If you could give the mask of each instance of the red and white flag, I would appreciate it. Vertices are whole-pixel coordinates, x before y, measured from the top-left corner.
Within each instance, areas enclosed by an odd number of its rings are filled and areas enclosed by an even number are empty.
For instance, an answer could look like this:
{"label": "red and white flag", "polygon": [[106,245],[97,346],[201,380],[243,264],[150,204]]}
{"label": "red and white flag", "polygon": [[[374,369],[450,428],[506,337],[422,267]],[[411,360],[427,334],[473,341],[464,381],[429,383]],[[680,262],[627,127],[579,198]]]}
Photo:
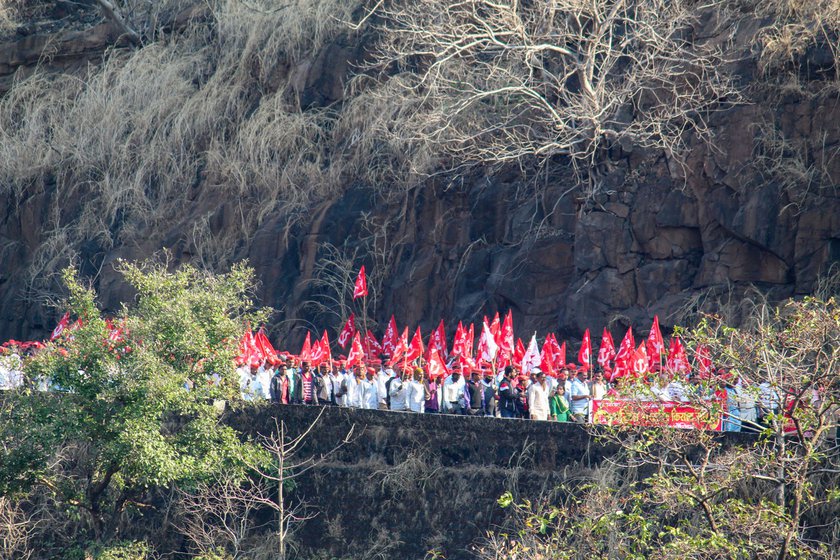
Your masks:
{"label": "red and white flag", "polygon": [[629,327],[620,345],[615,358],[617,368],[619,363],[628,363],[633,360],[635,348],[635,343],[632,331],[632,327]]}
{"label": "red and white flag", "polygon": [[462,322],[459,321],[456,331],[453,338],[453,343],[452,350],[450,355],[458,355],[462,356],[466,354],[465,346],[467,333],[463,326]]}
{"label": "red and white flag", "polygon": [[541,361],[540,352],[536,339],[536,333],[532,337],[528,347],[522,359],[522,364],[521,368],[522,372],[526,374],[530,373],[532,369],[539,366]]}
{"label": "red and white flag", "polygon": [[558,371],[566,367],[566,343],[565,341],[560,345],[558,347],[556,339],[552,333],[553,343],[555,347],[555,360],[554,365],[556,370]]}
{"label": "red and white flag", "polygon": [[340,333],[337,340],[339,345],[344,349],[352,339],[356,333],[355,322],[355,318],[352,312]]}
{"label": "red and white flag", "polygon": [[521,339],[517,339],[516,342],[512,357],[512,364],[521,367],[523,358],[524,358],[526,351],[524,344],[522,343]]}
{"label": "red and white flag", "polygon": [[479,340],[477,351],[477,359],[487,362],[493,362],[498,351],[498,346],[496,343],[495,338],[488,323],[484,321],[481,334]]}
{"label": "red and white flag", "polygon": [[312,343],[311,348],[309,354],[309,360],[313,367],[317,367],[326,357],[326,353],[322,347],[320,340],[316,339],[314,343]]}
{"label": "red and white flag", "polygon": [[324,359],[327,363],[331,365],[332,359],[331,349],[329,340],[328,335],[325,328],[320,343],[322,350],[325,354]]}
{"label": "red and white flag", "polygon": [[408,334],[408,327],[405,328],[402,334],[398,339],[394,352],[390,356],[389,365],[394,365],[400,361],[409,349]]}
{"label": "red and white flag", "polygon": [[372,332],[368,331],[365,336],[364,343],[363,342],[366,357],[370,360],[377,358],[382,352],[382,346],[376,339]]}
{"label": "red and white flag", "polygon": [[649,360],[650,371],[658,371],[661,364],[661,357],[665,350],[664,341],[661,332],[657,315],[655,315],[652,327],[646,342],[647,352]]}
{"label": "red and white flag", "polygon": [[435,349],[438,353],[442,360],[447,352],[446,345],[445,328],[443,320],[441,319],[440,323],[430,336],[427,352],[428,353],[427,360],[431,357],[431,350]]}
{"label": "red and white flag", "polygon": [[353,338],[350,351],[348,354],[347,363],[349,367],[357,364],[362,365],[364,358],[364,353],[359,333],[357,331]]}
{"label": "red and white flag", "polygon": [[585,331],[581,347],[578,356],[578,363],[587,370],[591,370],[591,338],[590,331],[587,327]]}
{"label": "red and white flag", "polygon": [[666,362],[668,370],[674,373],[679,373],[687,375],[690,371],[690,365],[687,358],[685,348],[680,339],[675,337],[671,339],[671,342],[668,357]]}
{"label": "red and white flag", "polygon": [[709,379],[713,371],[713,368],[710,351],[708,347],[704,345],[698,345],[695,355],[695,362],[697,365],[699,375],[701,379]]}
{"label": "red and white flag", "polygon": [[66,312],[62,317],[52,332],[50,339],[51,341],[57,339],[66,328],[69,323],[70,317],[70,313]]}
{"label": "red and white flag", "polygon": [[444,362],[435,348],[431,348],[429,355],[429,360],[428,364],[429,376],[433,378],[441,376],[445,376],[448,374],[448,370]]}
{"label": "red and white flag", "polygon": [[355,300],[359,297],[364,297],[368,295],[368,291],[365,273],[365,269],[364,265],[362,265],[358,274],[354,287],[353,299]]}
{"label": "red and white flag", "polygon": [[644,376],[648,371],[648,358],[646,350],[646,343],[641,343],[635,352],[632,366],[632,370],[635,376],[640,377]]}
{"label": "red and white flag", "polygon": [[493,321],[489,324],[489,328],[490,332],[493,336],[497,347],[500,346],[501,340],[501,324],[499,314],[500,313],[496,312]]}
{"label": "red and white flag", "polygon": [[545,338],[540,355],[540,368],[547,373],[553,376],[554,374],[555,351],[551,341],[551,333]]}
{"label": "red and white flag", "polygon": [[502,324],[498,345],[499,347],[500,367],[504,367],[511,363],[511,359],[514,354],[515,347],[513,326],[512,319],[512,313],[509,309]]}
{"label": "red and white flag", "polygon": [[392,315],[382,340],[382,353],[392,356],[396,351],[399,341],[399,334],[394,316]]}
{"label": "red and white flag", "polygon": [[615,357],[615,348],[613,339],[609,330],[605,326],[604,328],[597,360],[599,364],[606,373],[612,371],[611,362]]}

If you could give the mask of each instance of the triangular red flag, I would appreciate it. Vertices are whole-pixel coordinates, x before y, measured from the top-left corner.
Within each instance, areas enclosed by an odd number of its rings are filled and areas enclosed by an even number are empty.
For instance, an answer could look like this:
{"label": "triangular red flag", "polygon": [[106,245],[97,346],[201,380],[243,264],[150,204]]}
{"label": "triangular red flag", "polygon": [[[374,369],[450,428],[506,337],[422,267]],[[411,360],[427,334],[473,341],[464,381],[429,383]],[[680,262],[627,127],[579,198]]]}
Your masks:
{"label": "triangular red flag", "polygon": [[300,352],[299,357],[301,361],[309,361],[311,356],[311,345],[310,334],[308,331],[302,348]]}
{"label": "triangular red flag", "polygon": [[365,356],[370,360],[376,359],[382,352],[382,347],[375,337],[371,331],[368,331],[365,336],[364,342]]}
{"label": "triangular red flag", "polygon": [[672,338],[667,361],[667,368],[674,373],[679,373],[687,375],[690,371],[690,365],[688,361],[685,349],[680,339],[675,337],[676,338]]}
{"label": "triangular red flag", "polygon": [[635,343],[632,331],[632,327],[629,327],[620,345],[615,358],[617,365],[620,361],[623,364],[629,363],[633,360],[635,348]]}
{"label": "triangular red flag", "polygon": [[500,317],[498,312],[496,312],[493,321],[489,325],[489,329],[491,334],[493,335],[496,346],[499,346],[501,339],[501,328]]}
{"label": "triangular red flag", "polygon": [[382,339],[382,353],[392,356],[395,352],[399,341],[399,334],[394,316],[392,315]]}
{"label": "triangular red flag", "polygon": [[[560,346],[556,348],[555,369],[560,370],[566,367],[566,342],[564,341]],[[553,344],[556,346],[558,344],[555,337]]]}
{"label": "triangular red flag", "polygon": [[647,351],[654,351],[657,355],[656,361],[659,362],[658,356],[665,351],[664,341],[661,332],[659,322],[658,315],[654,315],[654,319],[648,338]]}
{"label": "triangular red flag", "polygon": [[453,343],[452,350],[450,355],[464,355],[465,353],[464,347],[466,339],[466,332],[461,321],[459,321],[456,331],[453,338]]}
{"label": "triangular red flag", "polygon": [[513,353],[512,361],[514,365],[521,366],[522,360],[524,356],[526,351],[521,339],[517,339]]}
{"label": "triangular red flag", "polygon": [[587,370],[591,370],[591,341],[590,330],[586,328],[578,357],[578,363]]}
{"label": "triangular red flag", "polygon": [[309,354],[309,360],[313,367],[317,367],[322,362],[325,357],[326,353],[322,348],[319,340],[316,339],[314,343],[312,343],[311,348]]}
{"label": "triangular red flag", "polygon": [[445,376],[448,374],[448,370],[444,362],[435,348],[432,348],[429,353],[429,360],[428,364],[429,376],[433,378]]}
{"label": "triangular red flag", "polygon": [[332,359],[331,348],[327,332],[328,331],[324,330],[320,344],[322,350],[325,354],[322,363],[326,362],[331,365]]}
{"label": "triangular red flag", "polygon": [[555,357],[554,350],[551,340],[551,333],[545,338],[540,357],[540,368],[548,374],[553,376],[555,375],[554,368]]}
{"label": "triangular red flag", "polygon": [[344,349],[356,333],[355,322],[355,318],[352,312],[340,333],[337,340],[339,345]]}
{"label": "triangular red flag", "polygon": [[54,329],[51,334],[50,341],[54,340],[60,336],[65,329],[69,323],[70,317],[70,313],[66,312],[59,321]]}
{"label": "triangular red flag", "polygon": [[412,361],[422,356],[424,352],[424,348],[420,326],[418,326],[412,339],[407,352],[406,353],[406,361]]}
{"label": "triangular red flag", "polygon": [[427,361],[430,356],[430,351],[433,347],[436,350],[443,360],[446,352],[446,346],[445,327],[442,318],[438,326],[432,333],[429,340],[429,344],[427,350]]}
{"label": "triangular red flag", "polygon": [[357,331],[353,338],[350,351],[348,354],[347,363],[350,366],[363,363],[364,357],[364,353],[359,333]]}
{"label": "triangular red flag", "polygon": [[513,353],[515,348],[512,318],[512,312],[509,310],[504,319],[501,329],[499,343],[499,366],[504,367],[510,364]]}
{"label": "triangular red flag", "polygon": [[640,377],[645,375],[648,371],[648,358],[646,350],[646,344],[642,343],[635,351],[632,366],[632,370],[635,376]]}
{"label": "triangular red flag", "polygon": [[399,362],[405,356],[409,349],[408,332],[408,327],[405,328],[402,334],[398,339],[398,341],[394,351],[390,358],[389,364],[393,365]]}
{"label": "triangular red flag", "polygon": [[599,364],[605,372],[611,372],[612,370],[611,362],[615,357],[615,348],[612,336],[609,330],[605,326],[604,328],[597,360]]}
{"label": "triangular red flag", "polygon": [[704,379],[710,379],[713,369],[710,350],[706,345],[698,345],[695,355],[699,378]]}
{"label": "triangular red flag", "polygon": [[354,287],[353,300],[357,299],[359,297],[364,297],[368,295],[368,290],[367,285],[364,265],[362,265],[358,274]]}

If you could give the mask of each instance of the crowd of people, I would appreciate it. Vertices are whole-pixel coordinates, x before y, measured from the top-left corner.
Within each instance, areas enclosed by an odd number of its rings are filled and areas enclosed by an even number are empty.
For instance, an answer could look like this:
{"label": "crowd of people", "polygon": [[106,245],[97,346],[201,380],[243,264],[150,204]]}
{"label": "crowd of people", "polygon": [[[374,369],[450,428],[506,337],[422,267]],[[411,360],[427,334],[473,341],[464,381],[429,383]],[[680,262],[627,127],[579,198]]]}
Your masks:
{"label": "crowd of people", "polygon": [[778,413],[780,405],[780,393],[767,382],[752,388],[745,380],[731,379],[716,391],[691,379],[685,380],[664,373],[639,380],[620,389],[618,378],[609,383],[601,370],[590,376],[587,368],[566,366],[554,375],[548,375],[536,366],[526,374],[512,364],[495,371],[491,368],[469,368],[453,366],[447,375],[430,375],[425,367],[388,365],[387,357],[349,366],[346,360],[323,362],[314,368],[309,361],[290,356],[278,364],[242,365],[237,369],[242,397],[249,401],[262,399],[281,404],[318,405],[419,413],[431,413],[585,423],[592,420],[592,401],[631,398],[643,402],[691,403],[699,397],[721,403],[723,431],[758,429],[769,415]]}

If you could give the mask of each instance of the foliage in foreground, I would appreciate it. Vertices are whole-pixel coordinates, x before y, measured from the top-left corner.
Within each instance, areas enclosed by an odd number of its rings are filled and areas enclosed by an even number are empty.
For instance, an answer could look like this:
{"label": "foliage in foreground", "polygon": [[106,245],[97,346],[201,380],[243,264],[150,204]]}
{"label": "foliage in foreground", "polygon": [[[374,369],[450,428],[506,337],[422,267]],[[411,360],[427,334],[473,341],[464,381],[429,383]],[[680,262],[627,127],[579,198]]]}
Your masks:
{"label": "foliage in foreground", "polygon": [[[840,306],[837,301],[808,298],[775,308],[756,306],[750,326],[737,330],[726,327],[720,318],[710,316],[686,336],[696,347],[706,346],[718,362],[726,365],[758,401],[761,382],[779,391],[784,403],[778,413],[768,415],[759,437],[750,447],[730,445],[727,438],[715,432],[648,428],[591,428],[595,436],[619,446],[621,450],[611,466],[601,465],[598,480],[579,481],[557,490],[558,497],[529,501],[506,493],[499,502],[511,512],[509,528],[492,534],[480,554],[483,559],[650,558],[838,558],[840,527],[840,449],[836,437],[840,397]],[[695,397],[696,406],[703,406],[701,397]]]}
{"label": "foliage in foreground", "polygon": [[[235,431],[219,422],[221,400],[238,398],[238,387],[234,375],[234,356],[245,322],[265,319],[265,311],[256,311],[250,297],[254,273],[244,265],[234,266],[228,274],[212,275],[188,266],[169,273],[164,264],[120,264],[119,269],[137,292],[135,304],[124,307],[110,328],[97,306],[95,291],[85,286],[72,269],[63,274],[69,292],[68,309],[79,322],[25,364],[26,387],[4,394],[0,419],[0,494],[21,499],[21,514],[35,516],[50,513],[49,527],[39,542],[39,550],[59,550],[85,540],[113,542],[132,529],[130,519],[155,506],[155,489],[172,486],[189,487],[223,473],[245,475],[243,459],[258,453],[250,443],[243,443]],[[37,390],[45,385],[54,389],[49,393]]]}

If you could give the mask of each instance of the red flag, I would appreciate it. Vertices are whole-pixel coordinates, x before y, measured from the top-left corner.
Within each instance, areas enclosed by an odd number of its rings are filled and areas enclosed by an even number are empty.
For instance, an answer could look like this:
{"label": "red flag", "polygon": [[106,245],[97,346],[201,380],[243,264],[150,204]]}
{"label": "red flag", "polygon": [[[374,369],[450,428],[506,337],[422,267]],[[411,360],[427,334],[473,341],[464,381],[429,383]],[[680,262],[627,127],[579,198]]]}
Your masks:
{"label": "red flag", "polygon": [[311,356],[311,345],[310,334],[308,331],[302,348],[300,352],[299,357],[301,361],[309,361]]}
{"label": "red flag", "polygon": [[475,341],[474,323],[473,325],[471,322],[469,330],[466,336],[465,347],[466,351],[466,355],[471,359],[473,355],[473,352]]}
{"label": "red flag", "polygon": [[635,348],[635,343],[632,331],[632,327],[629,327],[620,345],[617,353],[615,359],[617,366],[619,362],[623,363],[627,363],[632,361]]}
{"label": "red flag", "polygon": [[368,331],[365,336],[364,345],[365,353],[366,357],[370,360],[374,359],[379,356],[382,352],[382,346],[376,339],[372,332]]}
{"label": "red flag", "polygon": [[69,323],[70,317],[70,313],[66,312],[59,321],[57,325],[52,332],[50,339],[52,341],[59,337],[65,329]]}
{"label": "red flag", "polygon": [[325,354],[324,359],[330,365],[332,361],[331,348],[326,329],[325,329],[322,336],[320,343],[322,350]]}
{"label": "red flag", "polygon": [[551,333],[545,338],[540,357],[540,368],[547,373],[553,376],[555,374],[554,369],[554,359],[555,361],[554,349],[551,340]]}
{"label": "red flag", "polygon": [[[515,348],[514,339],[514,334],[512,320],[512,312],[509,310],[502,325],[500,336],[499,344],[500,367],[504,367],[510,363],[512,354]],[[523,355],[524,353],[524,346],[523,348]]]}
{"label": "red flag", "polygon": [[659,362],[659,357],[665,350],[664,341],[661,333],[658,316],[656,314],[648,338],[648,342],[647,349],[656,353],[657,357],[656,361]]}
{"label": "red flag", "polygon": [[463,326],[462,322],[459,321],[456,331],[453,338],[453,343],[451,355],[459,354],[457,355],[465,355],[465,351],[464,347],[466,343],[466,338],[467,334]]}
{"label": "red flag", "polygon": [[428,365],[429,377],[434,378],[440,376],[444,376],[448,374],[448,370],[445,364],[439,355],[438,351],[434,348],[432,348],[429,353],[429,361]]}
{"label": "red flag", "polygon": [[424,351],[421,331],[419,326],[418,326],[412,339],[410,344],[408,346],[405,357],[406,361],[412,361],[422,356]]}
{"label": "red flag", "polygon": [[429,345],[427,351],[428,355],[427,360],[430,356],[430,352],[432,348],[436,349],[442,360],[446,350],[446,346],[445,327],[442,318],[437,328],[432,333],[429,340]]}
{"label": "red flag", "polygon": [[360,297],[364,297],[368,295],[368,291],[365,273],[365,268],[362,264],[355,283],[353,297],[354,300]]}
{"label": "red flag", "polygon": [[256,335],[256,343],[264,358],[268,360],[273,364],[277,361],[277,353],[267,336],[262,328],[260,328]]}
{"label": "red flag", "polygon": [[408,334],[408,327],[406,327],[400,337],[398,337],[397,343],[393,353],[390,357],[388,364],[393,365],[400,361],[409,349]]}
{"label": "red flag", "polygon": [[679,338],[672,338],[667,361],[667,368],[672,372],[686,374],[690,373],[690,367],[684,346]]}
{"label": "red flag", "polygon": [[598,357],[597,360],[599,364],[605,372],[610,372],[612,369],[610,363],[615,357],[615,346],[610,331],[604,326]]}
{"label": "red flag", "polygon": [[646,350],[646,344],[642,343],[635,352],[632,366],[632,370],[635,375],[639,377],[644,376],[648,370],[648,358]]}
{"label": "red flag", "polygon": [[526,351],[524,345],[520,339],[516,340],[515,348],[513,354],[513,363],[516,365],[521,365],[522,359],[524,356]]}
{"label": "red flag", "polygon": [[395,352],[399,341],[399,334],[394,316],[392,315],[382,340],[382,353],[392,356]]}
{"label": "red flag", "polygon": [[[555,368],[558,369],[562,369],[566,367],[566,342],[564,341],[557,349],[556,347]],[[556,346],[557,344],[556,337],[553,344]]]}
{"label": "red flag", "polygon": [[345,325],[339,335],[337,340],[339,345],[344,349],[356,333],[355,323],[355,319],[354,314],[351,313]]}
{"label": "red flag", "polygon": [[363,364],[364,354],[360,337],[360,333],[356,332],[353,338],[350,351],[348,354],[347,363],[349,367],[356,364]]}
{"label": "red flag", "polygon": [[696,352],[696,362],[698,370],[698,373],[701,379],[709,379],[713,370],[710,349],[704,345],[698,345]]}
{"label": "red flag", "polygon": [[316,339],[312,345],[309,354],[309,360],[312,366],[316,367],[324,360],[326,353],[322,347],[319,340]]}
{"label": "red flag", "polygon": [[578,358],[579,364],[589,370],[591,369],[591,340],[590,331],[587,327],[585,331],[581,347],[579,351]]}

